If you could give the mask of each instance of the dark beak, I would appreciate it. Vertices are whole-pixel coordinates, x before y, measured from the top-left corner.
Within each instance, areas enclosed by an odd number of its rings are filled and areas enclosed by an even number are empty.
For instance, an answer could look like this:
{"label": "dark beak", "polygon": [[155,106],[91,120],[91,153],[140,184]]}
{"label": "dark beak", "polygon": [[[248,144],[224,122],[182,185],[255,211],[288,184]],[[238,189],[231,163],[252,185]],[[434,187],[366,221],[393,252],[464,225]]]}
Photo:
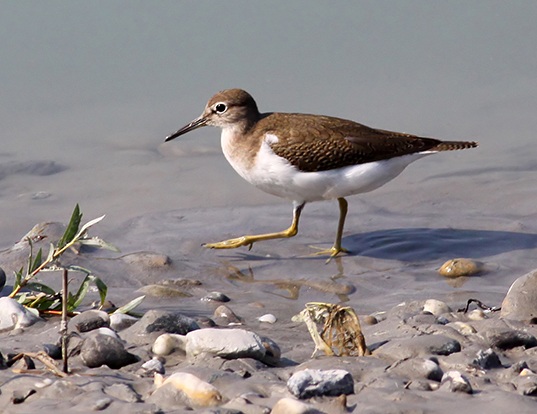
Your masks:
{"label": "dark beak", "polygon": [[207,124],[208,119],[202,116],[202,117],[198,118],[187,125],[178,130],[174,133],[166,137],[165,142],[167,142],[176,138],[191,131],[204,126]]}

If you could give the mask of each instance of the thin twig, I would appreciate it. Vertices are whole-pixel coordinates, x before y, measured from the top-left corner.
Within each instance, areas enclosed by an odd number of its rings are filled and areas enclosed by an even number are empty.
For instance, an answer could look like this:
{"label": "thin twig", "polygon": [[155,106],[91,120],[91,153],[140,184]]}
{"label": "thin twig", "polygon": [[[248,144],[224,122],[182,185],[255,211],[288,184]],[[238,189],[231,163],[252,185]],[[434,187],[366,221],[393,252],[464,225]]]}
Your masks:
{"label": "thin twig", "polygon": [[67,348],[68,340],[68,331],[67,326],[68,322],[67,319],[68,311],[67,307],[68,303],[68,269],[63,267],[63,274],[62,287],[63,291],[62,300],[62,315],[60,328],[61,340],[62,355],[63,365],[63,372],[67,374],[68,372],[68,352]]}

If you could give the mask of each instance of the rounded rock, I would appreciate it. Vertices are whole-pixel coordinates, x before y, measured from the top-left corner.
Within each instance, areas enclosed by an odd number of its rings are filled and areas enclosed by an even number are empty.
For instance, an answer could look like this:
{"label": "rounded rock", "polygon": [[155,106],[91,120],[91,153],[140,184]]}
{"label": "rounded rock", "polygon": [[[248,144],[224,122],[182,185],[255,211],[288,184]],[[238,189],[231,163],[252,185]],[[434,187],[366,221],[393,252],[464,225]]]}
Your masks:
{"label": "rounded rock", "polygon": [[24,328],[32,325],[41,319],[14,299],[7,297],[2,297],[0,300],[0,332],[3,331],[12,330],[20,328]]}
{"label": "rounded rock", "polygon": [[308,369],[294,373],[287,382],[287,386],[290,392],[299,399],[303,399],[315,396],[338,396],[343,394],[348,395],[354,393],[354,381],[352,376],[348,371],[342,370],[329,370]]}
{"label": "rounded rock", "polygon": [[266,349],[261,338],[256,334],[252,332],[240,329],[223,329],[208,328],[200,330],[192,331],[186,335],[186,352],[188,356],[194,356],[205,353],[229,359],[240,358],[252,358],[262,360],[266,354]]}
{"label": "rounded rock", "polygon": [[220,292],[214,291],[209,293],[202,298],[201,299],[202,301],[211,302],[211,301],[216,302],[220,302],[225,303],[230,301],[230,298],[226,295]]}
{"label": "rounded rock", "polygon": [[118,332],[131,326],[140,319],[123,313],[115,313],[109,316],[110,324],[110,328],[111,328]]}
{"label": "rounded rock", "polygon": [[423,311],[426,312],[430,313],[435,316],[437,317],[445,313],[448,313],[452,311],[450,307],[445,303],[441,301],[434,299],[429,299],[427,300],[426,300],[423,307]]}
{"label": "rounded rock", "polygon": [[155,341],[152,348],[152,352],[160,356],[165,356],[170,354],[177,349],[185,351],[186,347],[186,336],[177,334],[170,334],[166,333],[159,336]]}
{"label": "rounded rock", "polygon": [[472,387],[468,379],[458,371],[448,371],[443,375],[441,382],[440,390],[455,392],[461,392],[469,394],[473,393]]}
{"label": "rounded rock", "polygon": [[220,319],[224,320],[228,325],[238,325],[242,324],[242,322],[241,318],[236,315],[230,308],[224,305],[220,305],[215,309],[214,313],[214,317]]}
{"label": "rounded rock", "polygon": [[480,273],[483,269],[483,263],[466,258],[455,258],[447,261],[442,265],[438,271],[439,274],[446,277],[453,278],[464,276],[469,276],[474,275]]}
{"label": "rounded rock", "polygon": [[275,316],[272,314],[267,314],[260,316],[258,319],[259,322],[269,323],[270,324],[274,324],[277,320],[276,316]]}
{"label": "rounded rock", "polygon": [[537,320],[537,270],[535,270],[517,279],[516,279],[509,289],[502,303],[500,317],[507,319],[523,321],[533,321]]}
{"label": "rounded rock", "polygon": [[79,332],[87,332],[103,327],[108,327],[110,322],[109,315],[105,312],[98,310],[89,310],[79,314],[75,316],[69,321],[69,325],[75,328]]}
{"label": "rounded rock", "polygon": [[177,409],[178,404],[190,406],[196,408],[217,406],[222,404],[223,397],[217,388],[192,374],[184,372],[177,372],[165,379],[159,374],[155,374],[155,384],[158,388],[146,401],[154,403],[165,410],[170,409]]}
{"label": "rounded rock", "polygon": [[6,275],[4,270],[0,267],[0,292],[2,291],[4,286],[5,286],[6,280]]}
{"label": "rounded rock", "polygon": [[118,369],[122,367],[133,363],[137,361],[137,357],[126,351],[121,341],[111,336],[95,333],[87,337],[83,342],[81,348],[80,355],[83,362],[87,367],[92,368],[98,367],[105,365],[112,369]]}

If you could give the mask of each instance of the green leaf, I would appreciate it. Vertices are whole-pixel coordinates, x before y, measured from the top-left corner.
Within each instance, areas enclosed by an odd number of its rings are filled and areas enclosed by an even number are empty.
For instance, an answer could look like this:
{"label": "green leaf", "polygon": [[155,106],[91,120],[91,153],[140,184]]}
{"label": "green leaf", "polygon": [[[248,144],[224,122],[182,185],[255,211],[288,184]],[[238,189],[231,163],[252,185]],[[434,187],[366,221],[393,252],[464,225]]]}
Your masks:
{"label": "green leaf", "polygon": [[68,310],[71,311],[77,308],[82,302],[88,292],[90,283],[96,278],[92,275],[88,273],[82,282],[76,294],[72,295],[70,293],[68,299],[67,304],[68,306]]}
{"label": "green leaf", "polygon": [[42,249],[40,248],[34,260],[33,261],[30,259],[29,267],[28,272],[30,274],[34,272],[42,263]]}
{"label": "green leaf", "polygon": [[78,204],[76,204],[69,223],[63,235],[58,242],[57,248],[61,249],[69,243],[73,241],[78,232],[82,216],[80,209]]}
{"label": "green leaf", "polygon": [[95,283],[98,289],[101,301],[101,305],[103,305],[106,299],[107,291],[107,286],[101,279],[96,277],[95,279]]}
{"label": "green leaf", "polygon": [[21,267],[19,271],[15,272],[15,279],[14,283],[13,290],[17,289],[20,285],[22,281],[22,276],[24,269]]}
{"label": "green leaf", "polygon": [[113,312],[113,314],[121,313],[126,314],[130,312],[135,308],[140,305],[145,298],[147,296],[143,295],[132,300],[126,304],[120,307]]}
{"label": "green leaf", "polygon": [[115,246],[103,240],[98,237],[92,237],[90,238],[84,238],[79,240],[78,242],[83,245],[86,245],[109,250],[116,252],[120,252],[120,250]]}
{"label": "green leaf", "polygon": [[104,215],[92,220],[91,220],[83,226],[82,227],[78,232],[75,237],[75,238],[79,238],[84,235],[84,234],[87,230],[90,227],[104,219],[105,215]]}
{"label": "green leaf", "polygon": [[48,286],[44,284],[37,282],[27,283],[26,288],[32,291],[45,293],[49,295],[55,295],[56,291]]}

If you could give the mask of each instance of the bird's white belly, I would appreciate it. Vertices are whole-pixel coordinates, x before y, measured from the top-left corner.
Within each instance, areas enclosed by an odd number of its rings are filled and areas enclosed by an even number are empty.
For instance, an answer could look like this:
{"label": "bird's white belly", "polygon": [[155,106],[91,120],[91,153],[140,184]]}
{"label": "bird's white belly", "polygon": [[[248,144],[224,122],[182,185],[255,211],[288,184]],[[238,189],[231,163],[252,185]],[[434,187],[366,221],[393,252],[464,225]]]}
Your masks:
{"label": "bird's white belly", "polygon": [[251,168],[245,168],[245,164],[231,155],[222,144],[224,154],[231,165],[243,178],[258,188],[268,193],[294,201],[307,202],[333,199],[371,191],[385,184],[400,174],[410,163],[431,153],[427,152],[407,155],[386,160],[378,161],[331,170],[316,172],[302,172],[283,158],[276,155],[267,143],[263,142]]}

